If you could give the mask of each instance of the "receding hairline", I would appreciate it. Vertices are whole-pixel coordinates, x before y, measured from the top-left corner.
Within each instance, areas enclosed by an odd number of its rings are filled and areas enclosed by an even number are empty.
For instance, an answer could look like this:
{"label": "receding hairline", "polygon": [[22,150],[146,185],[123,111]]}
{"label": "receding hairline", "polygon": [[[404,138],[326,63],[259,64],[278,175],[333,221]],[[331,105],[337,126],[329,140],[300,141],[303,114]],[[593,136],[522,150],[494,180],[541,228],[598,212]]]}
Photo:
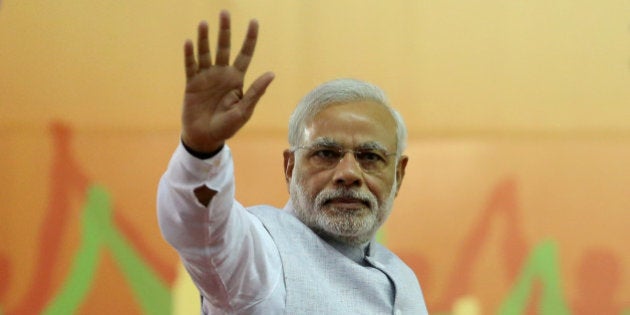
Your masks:
{"label": "receding hairline", "polygon": [[312,112],[310,116],[304,118],[303,123],[305,128],[315,120],[317,119],[320,114],[334,107],[339,107],[357,105],[359,109],[359,114],[364,114],[368,111],[374,110],[369,107],[377,108],[378,112],[373,117],[380,119],[383,117],[388,117],[385,123],[388,128],[392,128],[392,132],[396,135],[397,127],[397,122],[393,112],[391,111],[389,106],[383,104],[378,101],[367,99],[364,100],[359,100],[335,102],[322,105]]}
{"label": "receding hairline", "polygon": [[366,106],[375,105],[379,108],[383,109],[388,115],[395,126],[396,126],[396,118],[394,115],[394,113],[389,105],[381,103],[380,101],[371,99],[358,99],[360,100],[336,101],[328,103],[324,103],[317,107],[311,112],[309,116],[304,117],[302,123],[306,125],[311,122],[322,112],[332,107],[349,105],[358,104],[363,104]]}
{"label": "receding hairline", "polygon": [[306,95],[298,104],[294,110],[289,120],[289,145],[292,147],[299,146],[303,138],[303,133],[305,125],[309,123],[322,111],[331,106],[359,102],[372,103],[380,106],[386,110],[395,123],[395,128],[397,151],[399,157],[406,147],[407,135],[406,127],[403,119],[399,112],[392,106],[389,99],[384,91],[379,87],[369,82],[359,80],[350,78],[343,78],[326,82],[318,86]]}

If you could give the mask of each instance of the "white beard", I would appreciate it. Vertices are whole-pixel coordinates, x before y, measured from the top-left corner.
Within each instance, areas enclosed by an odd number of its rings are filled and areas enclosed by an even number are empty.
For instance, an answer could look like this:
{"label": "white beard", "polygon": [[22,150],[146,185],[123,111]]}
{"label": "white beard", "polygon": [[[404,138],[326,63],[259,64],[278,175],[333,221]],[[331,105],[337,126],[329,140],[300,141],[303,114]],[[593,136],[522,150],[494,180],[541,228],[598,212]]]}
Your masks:
{"label": "white beard", "polygon": [[[306,225],[319,234],[350,245],[357,245],[369,242],[390,214],[396,192],[395,188],[397,184],[395,178],[388,197],[380,205],[376,197],[370,192],[361,192],[356,190],[343,188],[322,190],[315,196],[309,196],[305,190],[300,177],[294,177],[290,183],[290,197],[296,216]],[[330,200],[339,197],[348,197],[362,200],[367,205],[362,209],[339,209],[325,203]]]}

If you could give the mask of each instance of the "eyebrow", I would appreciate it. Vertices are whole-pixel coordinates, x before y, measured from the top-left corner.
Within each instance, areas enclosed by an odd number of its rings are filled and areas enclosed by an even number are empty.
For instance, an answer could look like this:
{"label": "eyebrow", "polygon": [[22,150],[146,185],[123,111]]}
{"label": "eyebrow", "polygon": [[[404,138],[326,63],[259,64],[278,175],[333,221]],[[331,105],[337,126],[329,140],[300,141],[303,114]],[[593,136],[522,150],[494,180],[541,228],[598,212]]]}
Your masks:
{"label": "eyebrow", "polygon": [[[376,141],[369,141],[360,144],[353,149],[368,150],[378,150],[386,152],[389,152],[385,146]],[[317,139],[313,142],[312,146],[333,147],[338,147],[340,148],[344,147],[340,143],[329,137],[322,137]]]}
{"label": "eyebrow", "polygon": [[363,143],[361,143],[357,148],[357,149],[370,150],[379,151],[390,152],[385,148],[386,147],[375,141],[371,141]]}
{"label": "eyebrow", "polygon": [[328,137],[320,137],[322,138],[318,138],[310,145],[313,146],[332,147],[342,147],[342,145],[337,142],[333,139]]}

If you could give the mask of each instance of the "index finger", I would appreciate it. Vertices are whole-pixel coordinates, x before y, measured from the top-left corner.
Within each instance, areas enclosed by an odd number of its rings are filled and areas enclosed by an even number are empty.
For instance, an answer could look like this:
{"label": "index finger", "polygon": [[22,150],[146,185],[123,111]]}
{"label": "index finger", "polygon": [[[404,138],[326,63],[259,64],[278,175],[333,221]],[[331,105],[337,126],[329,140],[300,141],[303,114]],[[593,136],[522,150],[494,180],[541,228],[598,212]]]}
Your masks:
{"label": "index finger", "polygon": [[249,24],[248,30],[240,51],[234,62],[234,67],[245,74],[253,56],[253,55],[257,41],[259,24],[257,20],[252,20]]}

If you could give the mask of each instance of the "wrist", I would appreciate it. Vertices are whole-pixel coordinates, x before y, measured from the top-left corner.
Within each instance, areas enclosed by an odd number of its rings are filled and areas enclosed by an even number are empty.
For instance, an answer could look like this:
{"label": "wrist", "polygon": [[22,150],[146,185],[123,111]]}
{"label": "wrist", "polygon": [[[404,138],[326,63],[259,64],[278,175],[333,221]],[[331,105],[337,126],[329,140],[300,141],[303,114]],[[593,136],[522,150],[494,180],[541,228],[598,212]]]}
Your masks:
{"label": "wrist", "polygon": [[203,160],[211,158],[218,154],[222,149],[224,145],[222,144],[217,147],[213,150],[209,151],[201,151],[193,148],[186,144],[186,142],[182,139],[180,140],[183,146],[188,153],[197,158]]}

